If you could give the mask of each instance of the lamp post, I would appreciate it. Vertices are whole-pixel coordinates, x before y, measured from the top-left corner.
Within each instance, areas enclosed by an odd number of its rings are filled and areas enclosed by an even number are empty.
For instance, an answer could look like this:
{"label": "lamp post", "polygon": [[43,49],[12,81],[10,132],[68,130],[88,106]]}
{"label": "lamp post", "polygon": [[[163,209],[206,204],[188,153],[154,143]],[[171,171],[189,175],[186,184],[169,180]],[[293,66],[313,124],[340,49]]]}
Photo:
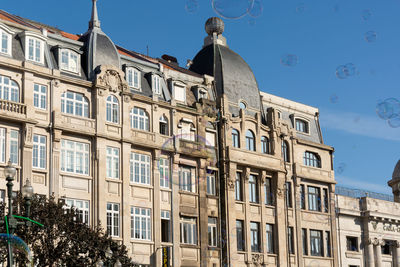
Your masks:
{"label": "lamp post", "polygon": [[[7,185],[8,208],[7,221],[0,221],[0,223],[4,223],[8,224],[9,234],[13,235],[18,225],[23,225],[29,227],[31,226],[31,222],[18,222],[13,216],[13,193],[12,189],[14,184],[13,183],[16,172],[16,168],[13,166],[11,161],[8,161],[8,163],[4,170],[4,173],[6,177]],[[26,183],[21,190],[25,200],[26,216],[29,217],[30,213],[31,200],[33,195],[33,189],[28,179]],[[12,242],[8,242],[8,250],[7,267],[13,267],[13,249],[11,243]]]}

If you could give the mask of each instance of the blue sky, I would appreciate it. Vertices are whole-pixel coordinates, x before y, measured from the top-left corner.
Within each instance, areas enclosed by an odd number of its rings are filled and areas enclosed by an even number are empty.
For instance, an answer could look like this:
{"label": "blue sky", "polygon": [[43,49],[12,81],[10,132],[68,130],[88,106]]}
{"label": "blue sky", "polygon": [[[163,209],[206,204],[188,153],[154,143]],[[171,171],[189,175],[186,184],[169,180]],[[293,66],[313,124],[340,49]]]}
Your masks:
{"label": "blue sky", "polygon": [[[320,108],[320,116],[325,143],[335,147],[335,164],[342,166],[343,171],[335,177],[340,185],[386,193],[392,193],[387,184],[396,163],[400,158],[400,128],[392,128],[375,114],[375,108],[378,101],[392,97],[399,98],[400,70],[400,2],[393,0],[374,1],[370,0],[262,0],[263,10],[261,17],[252,18],[247,15],[238,19],[225,19],[225,36],[231,49],[240,54],[254,71],[260,90]],[[165,53],[177,57],[181,65],[185,65],[187,59],[191,59],[201,47],[205,36],[204,23],[208,17],[219,15],[212,9],[211,0],[174,0],[170,1],[152,0],[143,1],[123,0],[108,1],[99,0],[98,5],[102,28],[115,43],[134,51],[145,53],[148,44],[150,56],[159,57]],[[90,16],[91,0],[52,1],[48,0],[3,0],[0,8],[14,14],[42,22],[72,33],[85,33]],[[218,0],[228,5],[220,10],[226,15],[243,13],[243,3],[250,0]],[[356,68],[356,74],[341,80],[335,76],[336,68],[351,62]],[[283,66],[279,60],[286,54],[296,55],[299,61],[293,66]],[[366,42],[364,34],[370,31],[376,32],[376,41]],[[372,15],[367,19],[362,18],[366,9]],[[188,11],[185,7],[187,3],[192,8]]]}

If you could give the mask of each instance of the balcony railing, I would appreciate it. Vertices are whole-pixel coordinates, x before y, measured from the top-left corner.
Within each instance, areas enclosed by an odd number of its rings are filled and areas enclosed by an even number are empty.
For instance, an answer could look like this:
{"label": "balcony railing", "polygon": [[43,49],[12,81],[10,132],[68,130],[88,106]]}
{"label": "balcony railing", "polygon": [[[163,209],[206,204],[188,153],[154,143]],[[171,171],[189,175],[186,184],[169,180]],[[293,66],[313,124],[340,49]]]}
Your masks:
{"label": "balcony railing", "polygon": [[368,190],[356,189],[348,188],[340,186],[336,186],[335,189],[335,194],[340,195],[346,196],[354,198],[368,197],[376,199],[384,200],[392,202],[394,201],[394,197],[391,195],[380,193],[369,191]]}
{"label": "balcony railing", "polygon": [[5,111],[14,112],[20,114],[26,115],[26,105],[21,103],[14,102],[6,100],[0,99],[0,111]]}

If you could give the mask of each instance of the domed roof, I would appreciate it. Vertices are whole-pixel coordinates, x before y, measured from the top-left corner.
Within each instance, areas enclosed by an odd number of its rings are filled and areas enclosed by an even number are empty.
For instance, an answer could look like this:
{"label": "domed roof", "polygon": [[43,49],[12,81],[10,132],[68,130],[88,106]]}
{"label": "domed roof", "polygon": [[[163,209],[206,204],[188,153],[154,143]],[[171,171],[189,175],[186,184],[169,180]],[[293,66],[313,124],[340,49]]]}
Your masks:
{"label": "domed roof", "polygon": [[393,172],[392,177],[393,180],[398,179],[400,179],[400,160],[399,160],[396,165]]}
{"label": "domed roof", "polygon": [[[222,96],[223,94],[232,102],[237,103],[242,100],[246,101],[247,106],[260,110],[261,106],[260,95],[256,79],[249,65],[244,61],[242,57],[233,51],[227,46],[224,38],[220,35],[223,29],[223,23],[221,26],[221,21],[214,19],[209,19],[206,24],[206,29],[209,36],[205,39],[206,44],[203,48],[194,58],[190,70],[200,74],[206,74],[214,77],[218,96]],[[208,39],[212,37],[212,41]]]}
{"label": "domed roof", "polygon": [[100,26],[100,22],[98,19],[97,6],[96,4],[97,0],[93,0],[92,16],[89,25],[89,30],[81,37],[81,41],[85,42],[86,58],[86,66],[88,77],[93,80],[95,74],[94,72],[97,67],[101,65],[112,65],[118,68],[120,67],[120,61],[119,54],[114,44],[110,38],[101,30]]}

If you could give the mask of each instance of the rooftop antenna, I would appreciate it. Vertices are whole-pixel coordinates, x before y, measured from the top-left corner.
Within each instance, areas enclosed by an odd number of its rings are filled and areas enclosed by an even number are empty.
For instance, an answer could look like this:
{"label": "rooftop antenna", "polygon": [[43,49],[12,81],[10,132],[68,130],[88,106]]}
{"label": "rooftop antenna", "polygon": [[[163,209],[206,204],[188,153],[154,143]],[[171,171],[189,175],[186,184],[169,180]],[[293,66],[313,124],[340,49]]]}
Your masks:
{"label": "rooftop antenna", "polygon": [[147,45],[146,44],[147,56],[149,56],[149,46]]}

